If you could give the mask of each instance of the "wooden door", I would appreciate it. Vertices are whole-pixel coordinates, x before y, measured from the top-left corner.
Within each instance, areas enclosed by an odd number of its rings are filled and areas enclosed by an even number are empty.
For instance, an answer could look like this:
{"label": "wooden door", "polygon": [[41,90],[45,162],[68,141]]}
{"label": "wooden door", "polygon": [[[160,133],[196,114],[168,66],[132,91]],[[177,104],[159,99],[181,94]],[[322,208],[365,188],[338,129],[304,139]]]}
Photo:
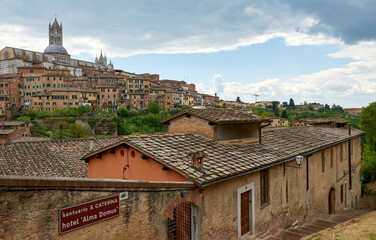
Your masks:
{"label": "wooden door", "polygon": [[249,212],[249,192],[245,192],[241,194],[241,235],[243,235],[249,232],[250,230],[250,226],[249,217],[250,219]]}
{"label": "wooden door", "polygon": [[331,188],[329,194],[329,214],[334,214],[335,212],[335,189],[333,188]]}

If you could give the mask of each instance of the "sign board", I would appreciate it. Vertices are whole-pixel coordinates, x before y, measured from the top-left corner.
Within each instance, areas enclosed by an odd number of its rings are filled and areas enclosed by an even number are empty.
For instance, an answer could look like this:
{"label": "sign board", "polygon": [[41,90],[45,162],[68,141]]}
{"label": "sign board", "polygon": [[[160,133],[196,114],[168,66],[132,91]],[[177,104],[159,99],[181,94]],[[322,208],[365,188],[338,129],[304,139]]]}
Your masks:
{"label": "sign board", "polygon": [[128,192],[123,192],[119,194],[120,201],[123,200],[128,199]]}
{"label": "sign board", "polygon": [[82,106],[91,106],[91,103],[82,103]]}
{"label": "sign board", "polygon": [[119,216],[119,194],[107,197],[81,204],[69,207],[63,208],[59,210],[59,233],[62,234],[96,223],[118,216]]}

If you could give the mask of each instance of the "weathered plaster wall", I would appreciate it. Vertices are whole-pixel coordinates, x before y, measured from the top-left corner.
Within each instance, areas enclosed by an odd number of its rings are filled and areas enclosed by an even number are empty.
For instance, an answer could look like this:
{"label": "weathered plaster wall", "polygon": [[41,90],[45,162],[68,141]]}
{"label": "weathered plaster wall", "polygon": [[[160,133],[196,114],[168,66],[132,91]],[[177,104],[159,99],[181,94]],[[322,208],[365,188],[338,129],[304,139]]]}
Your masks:
{"label": "weathered plaster wall", "polygon": [[138,180],[157,181],[186,182],[187,179],[170,169],[168,170],[162,170],[163,165],[150,158],[144,160],[141,158],[142,154],[138,151],[130,147],[128,149],[121,146],[114,148],[114,153],[104,152],[100,154],[101,158],[91,157],[88,164],[88,177],[91,178],[125,179],[132,180]]}

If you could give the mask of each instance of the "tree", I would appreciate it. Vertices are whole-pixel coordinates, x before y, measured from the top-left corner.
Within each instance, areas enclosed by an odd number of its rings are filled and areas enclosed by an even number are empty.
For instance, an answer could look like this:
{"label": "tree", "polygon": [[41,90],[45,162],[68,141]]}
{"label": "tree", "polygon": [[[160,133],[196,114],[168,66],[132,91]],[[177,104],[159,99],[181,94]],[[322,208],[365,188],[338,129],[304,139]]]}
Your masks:
{"label": "tree", "polygon": [[360,116],[360,125],[361,129],[365,132],[365,137],[366,141],[364,149],[362,156],[363,157],[362,166],[362,171],[364,178],[364,182],[376,181],[376,102],[372,102],[368,107],[364,108]]}
{"label": "tree", "polygon": [[279,111],[279,106],[278,108],[279,102],[277,101],[273,101],[272,103],[273,113],[274,111],[274,116],[279,116],[280,112]]}
{"label": "tree", "polygon": [[284,108],[287,108],[288,107],[288,103],[287,102],[283,102],[282,104]]}
{"label": "tree", "polygon": [[68,135],[73,138],[80,138],[84,137],[84,136],[86,133],[86,128],[78,124],[77,124],[74,123],[69,126]]}
{"label": "tree", "polygon": [[337,105],[333,104],[331,110],[335,112],[343,113],[344,112],[342,107],[339,105]]}
{"label": "tree", "polygon": [[17,120],[18,121],[27,122],[31,122],[31,118],[28,116],[20,116],[22,117],[18,117]]}
{"label": "tree", "polygon": [[148,112],[151,113],[155,114],[159,114],[160,110],[161,110],[160,106],[156,103],[154,102],[150,102],[147,107]]}
{"label": "tree", "polygon": [[291,98],[290,97],[289,106],[291,108],[295,108],[295,104],[293,99]]}
{"label": "tree", "polygon": [[281,116],[281,118],[288,118],[287,113],[287,111],[285,110],[283,110]]}
{"label": "tree", "polygon": [[127,109],[123,108],[119,108],[117,111],[117,113],[120,118],[125,118],[129,116],[129,111]]}
{"label": "tree", "polygon": [[241,102],[240,97],[237,97],[236,102]]}
{"label": "tree", "polygon": [[314,108],[310,103],[307,109],[311,111],[314,111]]}
{"label": "tree", "polygon": [[376,102],[374,102],[365,108],[364,108],[360,116],[360,125],[361,129],[365,132],[367,144],[369,144],[371,148],[369,149],[372,151],[376,152]]}
{"label": "tree", "polygon": [[327,104],[325,104],[324,108],[328,110],[330,110],[330,106]]}

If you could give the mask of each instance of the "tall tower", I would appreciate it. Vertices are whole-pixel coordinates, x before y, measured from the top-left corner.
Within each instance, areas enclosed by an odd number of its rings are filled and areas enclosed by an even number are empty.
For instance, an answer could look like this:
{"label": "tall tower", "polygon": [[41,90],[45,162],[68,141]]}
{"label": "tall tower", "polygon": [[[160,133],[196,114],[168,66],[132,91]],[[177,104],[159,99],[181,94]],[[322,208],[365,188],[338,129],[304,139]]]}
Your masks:
{"label": "tall tower", "polygon": [[63,37],[62,30],[62,23],[59,24],[55,17],[55,20],[52,25],[49,22],[49,45],[44,51],[44,53],[48,54],[61,55],[65,55],[69,57],[69,55],[65,48],[62,46],[63,42],[62,37]]}
{"label": "tall tower", "polygon": [[49,23],[49,44],[56,44],[61,45],[63,44],[62,28],[62,23],[59,25],[56,18],[51,27],[51,23]]}

